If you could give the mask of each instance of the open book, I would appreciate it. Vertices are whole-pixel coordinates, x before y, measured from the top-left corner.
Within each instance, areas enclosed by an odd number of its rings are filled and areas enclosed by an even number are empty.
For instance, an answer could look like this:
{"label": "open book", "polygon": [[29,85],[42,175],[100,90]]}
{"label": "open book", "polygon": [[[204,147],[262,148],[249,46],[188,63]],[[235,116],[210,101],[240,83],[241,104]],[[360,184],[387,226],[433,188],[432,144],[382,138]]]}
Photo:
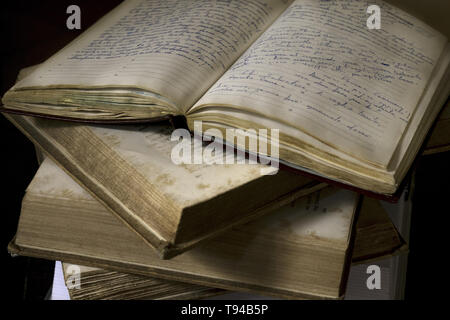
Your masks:
{"label": "open book", "polygon": [[[240,148],[272,156],[269,151],[255,150],[248,144],[226,135],[226,129],[280,129],[279,139],[270,142],[279,144],[279,158],[292,167],[363,189],[383,194],[393,194],[408,170],[438,112],[448,95],[450,85],[448,68],[450,59],[448,42],[445,37],[416,18],[382,1],[247,0],[214,1],[130,0],[123,3],[7,92],[3,98],[4,111],[91,121],[141,121],[156,120],[178,115],[185,116],[190,129],[194,131],[195,121],[203,121],[197,128],[207,136],[212,135]],[[366,25],[367,9],[370,4],[379,4],[382,15],[382,30],[369,30]]]}

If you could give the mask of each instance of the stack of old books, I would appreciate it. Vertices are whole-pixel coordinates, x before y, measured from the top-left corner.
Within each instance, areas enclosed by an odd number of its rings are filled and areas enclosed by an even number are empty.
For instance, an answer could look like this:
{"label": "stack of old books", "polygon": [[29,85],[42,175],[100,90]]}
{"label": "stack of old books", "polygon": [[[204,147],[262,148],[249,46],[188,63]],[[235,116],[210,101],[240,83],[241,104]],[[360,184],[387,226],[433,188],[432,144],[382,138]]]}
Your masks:
{"label": "stack of old books", "polygon": [[[17,233],[9,247],[11,253],[64,261],[67,282],[79,284],[71,287],[72,298],[141,298],[162,299],[206,297],[232,290],[286,298],[343,298],[351,263],[359,263],[403,252],[407,246],[383,209],[382,200],[397,201],[414,161],[450,92],[450,49],[447,38],[413,16],[386,3],[377,1],[384,15],[382,30],[370,30],[366,25],[366,3],[361,1],[267,0],[193,1],[129,0],[121,4],[61,51],[34,69],[24,70],[17,84],[4,95],[2,111],[37,147],[41,165],[24,198]],[[449,112],[443,111],[427,152],[448,150]]]}

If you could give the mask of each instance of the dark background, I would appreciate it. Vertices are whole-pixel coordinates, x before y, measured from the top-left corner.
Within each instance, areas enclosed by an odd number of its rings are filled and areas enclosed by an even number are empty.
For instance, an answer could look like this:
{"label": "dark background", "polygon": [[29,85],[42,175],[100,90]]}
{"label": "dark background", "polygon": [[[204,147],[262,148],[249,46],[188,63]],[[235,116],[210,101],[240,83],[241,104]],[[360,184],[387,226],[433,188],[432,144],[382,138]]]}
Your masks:
{"label": "dark background", "polygon": [[[67,44],[102,16],[122,1],[116,0],[74,1],[59,0],[33,1],[18,0],[1,2],[1,43],[0,92],[1,96],[13,85],[20,69],[43,62]],[[6,272],[3,273],[7,288],[2,288],[7,294],[9,299],[44,299],[51,284],[54,262],[23,257],[11,258],[6,249],[8,243],[15,234],[20,211],[21,202],[25,189],[31,180],[38,167],[34,147],[13,125],[0,114],[1,146],[1,179],[0,185],[1,193],[0,212],[2,216],[0,252],[3,260],[2,266],[6,266]],[[69,30],[66,26],[66,20],[69,15],[66,12],[67,7],[73,4],[80,6],[81,12],[81,30]]]}
{"label": "dark background", "polygon": [[[0,19],[1,40],[0,95],[2,96],[14,83],[18,72],[21,68],[41,63],[68,43],[99,18],[118,4],[120,0],[72,1],[25,1],[21,0],[8,3],[2,3]],[[407,277],[406,299],[438,298],[440,290],[446,290],[445,280],[448,276],[448,266],[445,261],[447,248],[447,237],[450,227],[447,223],[450,212],[450,152],[442,154],[422,157],[417,161],[416,189],[413,198],[414,204],[413,209],[409,261]],[[4,284],[2,290],[11,300],[38,300],[44,298],[50,287],[53,275],[53,262],[22,257],[12,258],[5,249],[15,233],[19,216],[22,196],[37,169],[37,163],[33,145],[2,116],[0,116],[1,146],[0,212],[2,216],[0,249],[2,261]],[[67,30],[66,25],[66,8],[73,3],[81,7],[81,30]]]}

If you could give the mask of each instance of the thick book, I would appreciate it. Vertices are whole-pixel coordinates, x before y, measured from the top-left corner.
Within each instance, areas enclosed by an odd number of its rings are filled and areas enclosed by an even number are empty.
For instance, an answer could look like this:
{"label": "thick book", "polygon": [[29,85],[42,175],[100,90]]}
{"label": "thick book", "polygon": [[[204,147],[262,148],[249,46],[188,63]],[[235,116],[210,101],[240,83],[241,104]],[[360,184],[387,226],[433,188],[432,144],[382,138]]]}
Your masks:
{"label": "thick book", "polygon": [[225,290],[176,281],[172,281],[139,275],[129,274],[67,263],[62,263],[62,268],[64,280],[71,300],[185,300],[202,299],[228,292]]}
{"label": "thick book", "polygon": [[261,218],[239,226],[169,260],[163,260],[134,233],[127,228],[99,202],[94,199],[49,159],[46,159],[28,188],[24,198],[16,236],[9,249],[12,253],[45,258],[118,271],[192,283],[222,289],[257,292],[264,294],[289,298],[339,298],[343,295],[352,254],[354,221],[360,196],[354,192],[330,187],[306,197],[298,199],[272,213]]}
{"label": "thick book", "polygon": [[[230,291],[190,284],[177,281],[170,281],[152,277],[72,264],[63,262],[62,269],[70,300],[119,300],[176,299],[188,299],[209,298],[216,295],[229,295]],[[400,254],[407,251],[403,240],[384,209],[377,200],[365,198],[357,218],[355,241],[352,256],[352,266],[350,270],[350,277],[356,278],[353,284],[348,282],[345,298],[355,299],[359,297],[354,293],[362,291],[361,287],[365,285],[367,275],[365,271],[368,265],[368,261],[372,261],[371,264],[394,259]],[[354,287],[359,289],[347,291]],[[366,293],[365,298],[372,296]],[[382,290],[386,291],[385,285]]]}
{"label": "thick book", "polygon": [[[279,170],[268,165],[244,163],[238,164],[238,155],[225,152],[217,157],[235,157],[234,163],[226,165],[218,164],[196,164],[178,165],[173,162],[171,156],[174,147],[179,143],[171,139],[171,126],[167,123],[118,126],[88,126],[51,120],[23,117],[20,126],[29,126],[37,131],[28,131],[31,139],[106,207],[157,251],[162,258],[170,258],[189,249],[200,242],[232,227],[258,217],[325,186],[308,178]],[[51,180],[59,192],[71,192],[72,179]],[[44,170],[49,178],[59,170],[54,164],[44,163]],[[33,127],[34,122],[45,123],[40,131]],[[207,148],[200,145],[200,152]],[[74,192],[75,200],[80,192]],[[42,188],[48,188],[47,184],[42,184]]]}
{"label": "thick book", "polygon": [[[3,98],[4,111],[88,121],[145,121],[165,119],[174,116],[184,116],[190,129],[215,138],[249,152],[280,159],[288,166],[346,185],[381,194],[394,194],[410,167],[439,111],[449,94],[449,71],[450,51],[447,38],[414,16],[383,1],[247,0],[213,1],[131,0],[124,2],[8,91]],[[237,134],[252,135],[257,131],[259,136],[279,146],[279,153],[256,149],[245,139],[235,140]],[[382,11],[381,30],[368,28],[368,7],[376,3]],[[280,130],[279,139],[267,133],[274,129]],[[244,129],[235,134],[228,134],[231,129]],[[20,125],[20,121],[11,115],[13,122]]]}

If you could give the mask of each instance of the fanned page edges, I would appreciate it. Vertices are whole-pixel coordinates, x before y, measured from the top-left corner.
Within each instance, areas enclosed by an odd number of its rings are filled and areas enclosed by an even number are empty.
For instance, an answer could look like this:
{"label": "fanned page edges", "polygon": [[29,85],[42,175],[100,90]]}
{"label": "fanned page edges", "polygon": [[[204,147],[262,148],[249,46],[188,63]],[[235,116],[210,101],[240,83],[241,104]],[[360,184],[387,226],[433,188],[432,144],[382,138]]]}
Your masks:
{"label": "fanned page edges", "polygon": [[[163,280],[155,278],[104,270],[61,262],[62,266],[64,277],[71,300],[115,300],[119,299],[132,300],[161,300],[186,299],[190,300],[197,299],[201,299],[225,293],[226,291],[218,289],[174,281]],[[70,271],[75,269],[80,270],[80,288],[70,288],[71,275]]]}
{"label": "fanned page edges", "polygon": [[174,0],[128,0],[106,15],[74,41],[41,65],[37,70],[14,86],[3,98],[3,103],[9,109],[75,118],[115,120],[144,119],[172,114],[183,115],[269,25],[281,14],[291,1],[273,0],[257,0],[220,2],[204,0],[188,0],[181,2]]}
{"label": "fanned page edges", "polygon": [[148,118],[134,119],[135,118],[129,119],[120,118],[113,119],[109,118],[101,119],[101,117],[96,119],[88,118],[84,119],[80,118],[75,118],[50,114],[38,113],[34,112],[30,112],[26,110],[21,111],[13,109],[10,109],[5,106],[0,106],[0,113],[16,115],[31,116],[39,118],[55,120],[73,122],[77,123],[94,124],[128,124],[147,123],[169,121],[171,122],[174,117],[173,115],[168,115]]}
{"label": "fanned page edges", "polygon": [[170,127],[164,125],[118,126],[114,127],[98,126],[87,126],[66,122],[61,122],[30,117],[7,115],[9,119],[77,181],[123,221],[127,226],[135,231],[157,250],[163,258],[169,258],[189,249],[195,245],[232,227],[256,218],[297,198],[324,187],[324,184],[317,183],[308,178],[294,175],[281,171],[274,175],[262,176],[260,170],[267,167],[261,164],[203,165],[177,165],[172,162],[170,156],[172,146],[177,142],[170,142]]}
{"label": "fanned page edges", "polygon": [[[190,300],[197,299],[201,299],[221,294],[225,292],[224,290],[207,287],[175,281],[171,281],[137,275],[121,273],[114,271],[109,271],[71,264],[62,262],[62,266],[64,277],[71,300],[130,300],[162,300],[186,299]],[[71,288],[69,284],[71,283],[71,270],[80,270],[80,288]]]}
{"label": "fanned page edges", "polygon": [[[137,119],[133,118],[128,118],[119,112],[116,113],[117,117],[105,117],[105,112],[102,117],[102,111],[96,113],[101,116],[92,119],[92,114],[85,119],[81,117],[75,118],[55,115],[46,113],[30,112],[29,110],[22,108],[24,110],[9,109],[3,106],[0,106],[0,113],[7,113],[19,115],[31,116],[50,119],[83,123],[102,124],[122,124],[145,123],[165,121],[167,120],[171,122],[175,129],[177,126],[173,123],[178,116],[173,116],[178,112],[157,117],[157,116],[150,117],[150,114],[147,114],[147,118],[141,118]],[[41,65],[35,65],[21,69],[17,77],[17,82],[22,80],[34,72]]]}

